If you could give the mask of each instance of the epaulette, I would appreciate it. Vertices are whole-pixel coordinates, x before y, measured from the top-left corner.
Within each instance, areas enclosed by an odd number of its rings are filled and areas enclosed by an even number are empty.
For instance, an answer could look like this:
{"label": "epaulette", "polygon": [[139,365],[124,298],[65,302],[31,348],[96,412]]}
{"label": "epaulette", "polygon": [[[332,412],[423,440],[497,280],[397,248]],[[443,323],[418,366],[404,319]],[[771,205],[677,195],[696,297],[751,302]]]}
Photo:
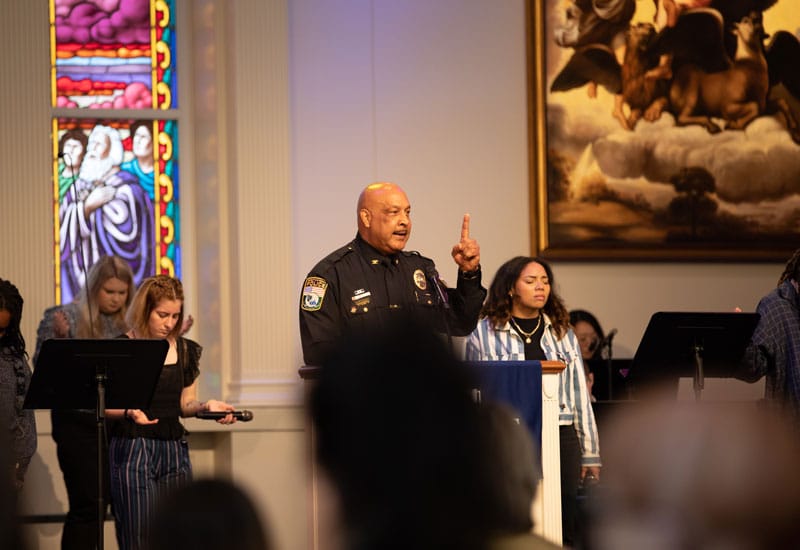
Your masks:
{"label": "epaulette", "polygon": [[325,259],[326,260],[332,263],[336,263],[340,261],[349,254],[355,252],[355,250],[352,242],[345,245],[328,255]]}
{"label": "epaulette", "polygon": [[414,250],[410,251],[405,251],[405,250],[401,253],[407,257],[417,257],[421,259],[432,262],[434,261],[430,258],[424,256],[418,251]]}
{"label": "epaulette", "polygon": [[355,251],[352,241],[329,254],[317,263],[312,270],[312,273],[323,274],[330,268]]}

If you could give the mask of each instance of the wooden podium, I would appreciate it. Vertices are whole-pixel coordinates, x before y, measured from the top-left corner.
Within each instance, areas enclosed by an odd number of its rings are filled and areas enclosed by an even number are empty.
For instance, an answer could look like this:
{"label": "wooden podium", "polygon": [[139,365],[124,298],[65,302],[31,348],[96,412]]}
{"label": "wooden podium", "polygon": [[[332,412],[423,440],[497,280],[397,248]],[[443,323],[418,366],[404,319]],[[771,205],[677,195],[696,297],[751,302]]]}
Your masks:
{"label": "wooden podium", "polygon": [[[556,361],[531,361],[532,366],[541,363],[541,393],[542,397],[541,420],[541,458],[543,478],[539,485],[532,507],[532,513],[534,521],[534,533],[540,535],[554,543],[560,545],[562,541],[560,477],[559,405],[558,399],[559,375],[565,367],[564,363]],[[310,420],[307,420],[307,431],[310,439],[308,447],[308,463],[311,477],[308,512],[309,518],[311,549],[320,550],[331,547],[329,529],[329,517],[324,509],[329,489],[320,482],[319,472],[314,462],[314,435]],[[321,371],[319,367],[304,366],[299,369],[299,374],[306,384],[311,384]]]}

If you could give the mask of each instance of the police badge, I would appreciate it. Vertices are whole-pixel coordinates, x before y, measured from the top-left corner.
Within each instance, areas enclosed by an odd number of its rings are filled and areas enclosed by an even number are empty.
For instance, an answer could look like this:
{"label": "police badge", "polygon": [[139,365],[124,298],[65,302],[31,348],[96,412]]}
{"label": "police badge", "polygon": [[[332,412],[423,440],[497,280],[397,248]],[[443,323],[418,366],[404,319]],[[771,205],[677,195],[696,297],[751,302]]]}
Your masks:
{"label": "police badge", "polygon": [[421,269],[416,269],[413,274],[413,279],[415,284],[418,289],[423,291],[427,289],[427,280],[424,273]]}

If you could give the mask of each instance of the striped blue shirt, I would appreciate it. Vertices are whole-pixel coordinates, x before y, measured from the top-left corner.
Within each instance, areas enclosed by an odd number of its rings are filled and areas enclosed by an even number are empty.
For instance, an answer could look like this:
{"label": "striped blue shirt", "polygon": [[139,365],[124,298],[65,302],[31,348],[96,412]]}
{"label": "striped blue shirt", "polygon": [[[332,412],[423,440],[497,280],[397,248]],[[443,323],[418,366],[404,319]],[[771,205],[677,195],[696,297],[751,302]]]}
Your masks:
{"label": "striped blue shirt", "polygon": [[[586,383],[584,367],[577,338],[571,328],[565,336],[558,340],[553,326],[549,318],[544,313],[545,326],[541,341],[541,345],[547,359],[565,363],[566,367],[559,376],[559,402],[560,406],[559,425],[574,425],[582,450],[582,466],[600,466],[599,443],[597,428]],[[482,318],[475,329],[467,339],[465,357],[469,361],[484,361],[525,360],[524,343],[521,337],[511,327],[510,323],[495,329],[488,318]]]}

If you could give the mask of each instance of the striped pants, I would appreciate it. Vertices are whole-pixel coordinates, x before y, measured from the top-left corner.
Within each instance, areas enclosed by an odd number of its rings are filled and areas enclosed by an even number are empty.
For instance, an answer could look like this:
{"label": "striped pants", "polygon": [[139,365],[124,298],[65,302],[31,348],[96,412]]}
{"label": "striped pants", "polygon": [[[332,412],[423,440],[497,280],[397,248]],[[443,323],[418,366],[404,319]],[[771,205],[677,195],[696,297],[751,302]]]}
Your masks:
{"label": "striped pants", "polygon": [[187,442],[183,440],[163,440],[140,438],[131,439],[113,437],[110,442],[109,451],[111,493],[118,545],[120,550],[137,550],[143,546],[146,539],[148,525],[159,496],[190,481],[192,475]]}

